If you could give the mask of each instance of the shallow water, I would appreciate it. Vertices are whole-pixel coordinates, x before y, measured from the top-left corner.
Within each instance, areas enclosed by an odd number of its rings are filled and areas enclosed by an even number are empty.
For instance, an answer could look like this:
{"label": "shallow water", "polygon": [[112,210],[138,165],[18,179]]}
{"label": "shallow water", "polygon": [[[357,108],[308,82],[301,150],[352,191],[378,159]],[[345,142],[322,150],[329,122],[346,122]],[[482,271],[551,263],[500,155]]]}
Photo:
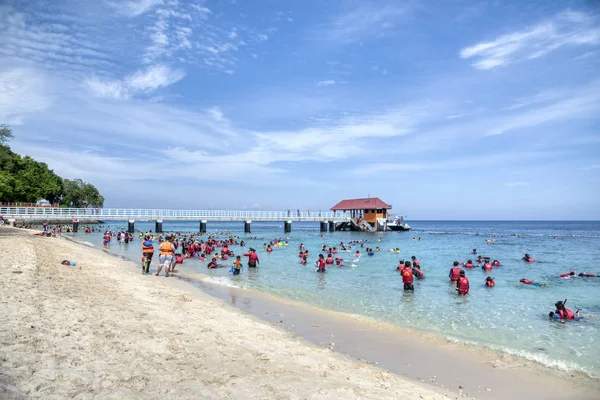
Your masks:
{"label": "shallow water", "polygon": [[[203,274],[202,278],[216,284],[254,289],[327,309],[366,316],[400,326],[436,333],[452,339],[519,355],[552,367],[585,371],[596,378],[600,373],[600,320],[586,317],[586,322],[560,323],[548,320],[547,315],[556,301],[568,298],[567,306],[572,309],[582,308],[584,313],[600,315],[600,278],[560,279],[559,274],[572,271],[600,274],[600,222],[506,222],[413,221],[413,231],[372,234],[356,232],[340,232],[321,234],[316,223],[294,223],[292,233],[283,234],[283,223],[252,223],[253,234],[243,234],[243,223],[208,222],[210,232],[228,231],[246,240],[248,245],[258,249],[261,264],[256,270],[244,269],[240,276],[232,276],[226,268],[208,270],[205,262],[187,259],[181,267],[187,272]],[[453,260],[463,261],[476,257],[468,253],[476,247],[479,253],[501,261],[503,265],[487,273],[478,268],[466,271],[471,283],[470,295],[460,298],[448,281],[448,273]],[[323,243],[330,247],[353,240],[369,240],[365,246],[382,248],[373,256],[363,255],[355,261],[354,250],[366,251],[354,244],[352,252],[341,252],[336,256],[345,258],[344,264],[349,265],[354,261],[355,267],[329,268],[326,274],[316,273],[312,264],[317,258]],[[415,282],[415,293],[403,294],[401,279],[395,268],[400,259],[409,259],[413,254],[420,260],[426,279]],[[140,242],[137,237],[131,245],[120,245],[114,240],[110,251],[139,261],[141,256]],[[183,232],[198,231],[198,222],[164,222],[164,231]],[[270,255],[262,248],[262,244],[279,237],[289,241],[289,247],[276,248]],[[101,246],[101,233],[87,235],[81,232],[74,235],[77,240]],[[299,263],[298,246],[301,242],[310,250],[309,265],[303,266]],[[520,277],[549,284],[542,288],[518,284]],[[136,222],[136,228],[143,231],[154,228],[154,222]],[[490,289],[483,285],[486,276],[495,276],[496,286]],[[535,263],[526,263],[520,260],[525,252],[536,258]],[[111,222],[111,229],[126,228],[127,222]],[[389,253],[389,248],[401,248],[401,254]],[[232,250],[239,254],[243,249],[232,245]],[[486,245],[486,239],[495,239],[495,243]],[[222,263],[231,265],[231,259]]]}

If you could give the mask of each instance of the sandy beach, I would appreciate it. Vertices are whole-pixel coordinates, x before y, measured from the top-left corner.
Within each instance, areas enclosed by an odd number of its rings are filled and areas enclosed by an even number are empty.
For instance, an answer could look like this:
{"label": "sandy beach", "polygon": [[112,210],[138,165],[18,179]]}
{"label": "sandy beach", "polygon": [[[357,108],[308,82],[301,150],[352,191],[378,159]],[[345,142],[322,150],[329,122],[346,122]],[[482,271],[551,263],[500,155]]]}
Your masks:
{"label": "sandy beach", "polygon": [[[0,233],[2,310],[0,314],[0,396],[4,399],[41,398],[45,399],[86,398],[120,399],[147,398],[325,399],[383,399],[445,399],[446,394],[331,350],[317,347],[267,323],[245,314],[203,293],[190,293],[166,284],[169,278],[137,275],[131,263],[69,241],[32,236],[30,232],[4,227]],[[78,263],[74,267],[60,265],[64,258]]]}

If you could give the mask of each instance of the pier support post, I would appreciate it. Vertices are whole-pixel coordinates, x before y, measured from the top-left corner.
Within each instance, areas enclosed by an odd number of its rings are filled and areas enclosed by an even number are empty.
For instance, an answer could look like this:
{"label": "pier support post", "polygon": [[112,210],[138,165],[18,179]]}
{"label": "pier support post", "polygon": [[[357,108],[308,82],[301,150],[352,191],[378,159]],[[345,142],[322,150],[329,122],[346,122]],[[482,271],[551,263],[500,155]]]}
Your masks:
{"label": "pier support post", "polygon": [[77,233],[78,231],[79,219],[75,218],[73,218],[72,223],[72,231],[73,233]]}
{"label": "pier support post", "polygon": [[292,229],[292,221],[290,220],[284,222],[284,233],[290,233]]}
{"label": "pier support post", "polygon": [[251,222],[250,220],[246,220],[244,224],[244,232],[247,233],[251,233]]}
{"label": "pier support post", "polygon": [[335,231],[336,223],[335,221],[330,221],[328,222],[329,226],[329,230],[330,232],[334,232]]}
{"label": "pier support post", "polygon": [[325,221],[320,221],[320,232],[327,232],[327,222]]}
{"label": "pier support post", "polygon": [[155,232],[158,233],[163,233],[163,220],[156,220],[155,227]]}
{"label": "pier support post", "polygon": [[132,234],[136,231],[135,230],[134,226],[135,220],[131,219],[128,222],[128,232]]}
{"label": "pier support post", "polygon": [[207,229],[207,220],[201,220],[200,223],[200,233],[206,233]]}

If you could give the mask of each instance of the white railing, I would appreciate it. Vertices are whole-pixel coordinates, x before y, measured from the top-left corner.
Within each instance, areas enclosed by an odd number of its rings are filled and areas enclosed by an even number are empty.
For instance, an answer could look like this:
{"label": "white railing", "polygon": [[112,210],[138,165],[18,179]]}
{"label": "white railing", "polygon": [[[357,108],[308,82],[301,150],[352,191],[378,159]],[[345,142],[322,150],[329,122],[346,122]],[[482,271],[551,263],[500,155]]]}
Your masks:
{"label": "white railing", "polygon": [[265,211],[212,210],[180,210],[158,209],[126,209],[104,208],[100,209],[82,208],[22,207],[0,207],[0,216],[7,218],[24,218],[28,219],[39,218],[57,218],[108,219],[179,219],[200,220],[204,219],[211,220],[261,220],[266,221],[270,220],[315,221],[325,221],[330,220],[343,221],[349,219],[349,214],[340,212],[325,211],[309,212]]}

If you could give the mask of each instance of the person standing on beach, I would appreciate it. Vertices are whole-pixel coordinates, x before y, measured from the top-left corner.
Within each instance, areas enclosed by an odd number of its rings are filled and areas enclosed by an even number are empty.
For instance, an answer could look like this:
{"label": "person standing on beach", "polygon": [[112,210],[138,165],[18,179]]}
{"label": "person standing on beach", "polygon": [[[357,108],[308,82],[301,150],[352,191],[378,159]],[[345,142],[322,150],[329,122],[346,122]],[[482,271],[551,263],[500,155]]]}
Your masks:
{"label": "person standing on beach", "polygon": [[154,247],[152,242],[150,236],[145,236],[144,240],[142,243],[142,249],[143,257],[144,261],[142,266],[143,270],[142,274],[148,274],[149,272],[149,268],[154,252]]}
{"label": "person standing on beach", "polygon": [[169,269],[174,255],[175,249],[171,241],[173,237],[167,236],[165,241],[160,244],[159,251],[159,264],[157,273],[154,275],[159,276],[161,271],[164,266],[165,269],[165,277],[169,277]]}

